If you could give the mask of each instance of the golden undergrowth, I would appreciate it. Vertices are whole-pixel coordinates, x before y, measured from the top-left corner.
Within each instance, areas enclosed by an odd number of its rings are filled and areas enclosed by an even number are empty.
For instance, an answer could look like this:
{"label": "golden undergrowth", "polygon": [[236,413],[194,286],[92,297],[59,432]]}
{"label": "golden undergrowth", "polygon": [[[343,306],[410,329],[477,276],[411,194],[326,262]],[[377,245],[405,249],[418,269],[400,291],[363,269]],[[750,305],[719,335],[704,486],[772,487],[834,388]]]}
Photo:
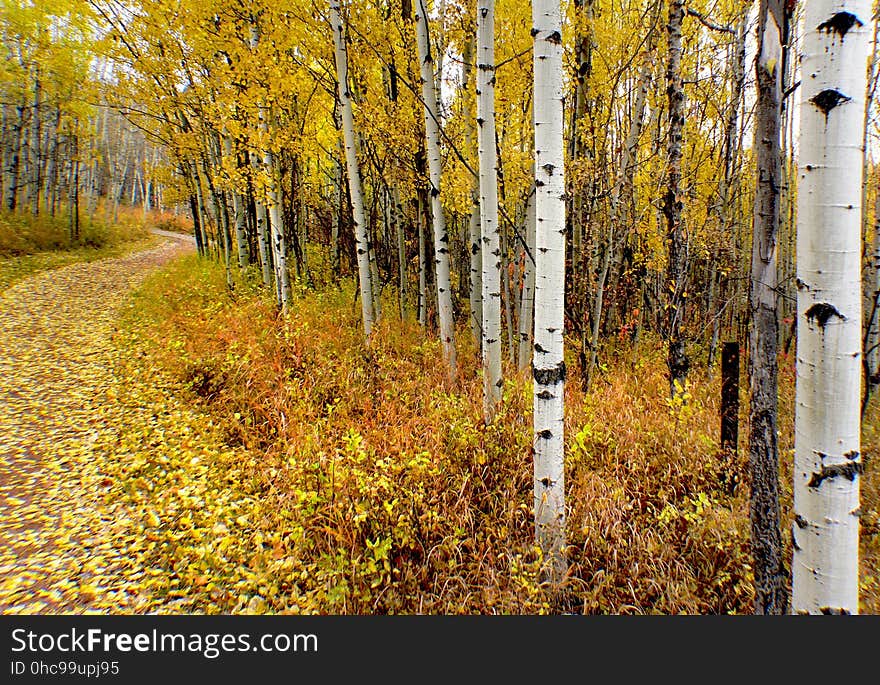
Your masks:
{"label": "golden undergrowth", "polygon": [[84,214],[81,218],[80,236],[77,240],[71,237],[69,217],[64,212],[53,217],[45,214],[34,217],[28,213],[0,212],[0,292],[26,277],[35,273],[80,262],[87,262],[120,256],[148,248],[156,243],[156,239],[145,230],[141,210],[121,208],[118,222],[114,223],[104,222],[100,211],[93,220]]}
{"label": "golden undergrowth", "polygon": [[[378,327],[370,348],[361,339],[358,307],[349,288],[300,293],[287,316],[280,318],[269,300],[242,285],[230,296],[220,268],[190,257],[151,277],[132,299],[124,325],[123,384],[136,397],[153,377],[184,387],[209,416],[210,430],[231,447],[198,458],[164,441],[132,446],[109,467],[118,479],[109,496],[129,499],[141,512],[138,564],[153,571],[148,584],[157,606],[163,596],[179,598],[187,610],[215,612],[438,613],[480,612],[743,613],[751,608],[746,456],[729,465],[719,458],[718,380],[695,371],[685,403],[669,403],[661,346],[651,339],[614,357],[587,395],[574,372],[567,386],[567,477],[570,575],[563,593],[550,595],[536,580],[539,560],[532,544],[530,381],[507,368],[504,407],[492,425],[483,425],[474,351],[462,342],[460,382],[454,389],[446,382],[437,340],[425,338],[417,326],[388,317]],[[863,594],[865,611],[878,611],[877,524],[876,430],[865,429]],[[789,526],[793,370],[791,358],[784,358],[781,373],[781,435],[783,518]],[[740,483],[731,495],[727,489],[732,477]],[[867,421],[876,425],[876,405]]]}

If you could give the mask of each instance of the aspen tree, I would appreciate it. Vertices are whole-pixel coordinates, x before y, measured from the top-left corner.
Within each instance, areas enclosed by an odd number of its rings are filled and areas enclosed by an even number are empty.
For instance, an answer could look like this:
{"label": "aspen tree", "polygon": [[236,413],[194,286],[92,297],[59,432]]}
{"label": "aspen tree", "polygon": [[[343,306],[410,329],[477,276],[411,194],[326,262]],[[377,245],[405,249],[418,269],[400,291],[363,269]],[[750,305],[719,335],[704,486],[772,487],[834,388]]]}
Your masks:
{"label": "aspen tree", "polygon": [[440,125],[433,57],[430,42],[426,4],[428,0],[414,0],[417,43],[426,134],[426,148],[429,173],[434,241],[435,278],[437,291],[437,304],[441,343],[450,379],[454,379],[457,368],[450,272],[449,245],[450,240],[446,225],[441,198],[441,176]]}
{"label": "aspen tree", "polygon": [[[243,198],[237,190],[232,190],[233,208],[234,217],[238,264],[240,270],[244,271],[248,265],[249,259],[249,254],[247,241],[246,222],[246,206]],[[237,167],[238,155],[234,152],[231,138],[228,135],[224,137],[224,153],[232,166]]]}
{"label": "aspen tree", "polygon": [[[525,215],[525,231],[524,266],[523,285],[518,322],[519,326],[518,355],[517,367],[521,370],[528,369],[532,355],[532,343],[534,306],[535,272],[534,256],[535,252],[535,190],[534,185],[530,191],[527,201]],[[535,177],[533,168],[530,177]]]}
{"label": "aspen tree", "polygon": [[348,83],[348,69],[347,50],[344,38],[339,0],[330,0],[330,20],[333,28],[339,99],[343,132],[346,163],[352,207],[363,321],[365,338],[369,341],[374,321],[374,300],[371,275],[369,243],[363,205],[363,195],[355,145],[355,136],[351,98]]}
{"label": "aspen tree", "polygon": [[862,101],[865,90],[871,8],[867,0],[813,0],[805,4],[800,112],[797,258],[798,321],[795,435],[792,611],[799,613],[853,614],[858,612],[859,481],[861,472],[859,399],[861,339],[860,237]]}
{"label": "aspen tree", "polygon": [[[482,276],[482,255],[480,217],[480,182],[478,176],[471,189],[471,207],[468,228],[470,266],[470,290],[469,294],[470,308],[470,324],[474,341],[482,348],[483,309]],[[469,90],[474,81],[473,73],[474,47],[472,40],[466,40],[463,49],[462,64],[462,79],[466,90]],[[463,115],[465,122],[465,145],[468,150],[473,149],[475,121],[471,116],[469,111],[465,111]]]}
{"label": "aspen tree", "polygon": [[563,135],[563,54],[561,26],[562,15],[559,0],[533,0],[535,169],[536,199],[535,302],[533,374],[534,378],[534,497],[536,536],[545,561],[545,576],[553,584],[561,583],[566,571],[565,542],[564,453],[564,396],[566,369],[563,357],[564,348],[565,236],[565,197]]}
{"label": "aspen tree", "polygon": [[483,390],[484,417],[487,423],[491,421],[502,396],[501,340],[501,244],[498,217],[498,198],[495,123],[494,0],[477,0],[477,120],[479,167],[481,245],[482,259],[482,348]]}

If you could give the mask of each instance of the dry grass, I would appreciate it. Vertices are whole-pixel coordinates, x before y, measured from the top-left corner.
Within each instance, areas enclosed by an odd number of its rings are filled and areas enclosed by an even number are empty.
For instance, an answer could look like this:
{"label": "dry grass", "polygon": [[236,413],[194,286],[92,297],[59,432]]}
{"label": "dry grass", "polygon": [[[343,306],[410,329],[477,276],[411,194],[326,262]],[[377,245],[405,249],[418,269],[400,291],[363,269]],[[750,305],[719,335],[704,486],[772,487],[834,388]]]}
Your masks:
{"label": "dry grass", "polygon": [[[372,346],[364,347],[353,292],[347,287],[300,295],[285,320],[261,294],[241,286],[232,297],[225,290],[222,270],[193,257],[153,277],[136,296],[128,326],[138,333],[152,360],[187,383],[225,430],[229,443],[244,446],[255,457],[241,467],[263,503],[258,536],[285,558],[282,566],[251,557],[249,571],[272,575],[269,610],[360,613],[521,613],[566,611],[592,613],[749,613],[752,599],[745,457],[726,465],[719,457],[718,381],[695,372],[686,404],[669,405],[660,344],[648,338],[638,348],[617,354],[586,395],[574,373],[567,387],[567,477],[570,576],[563,594],[551,595],[536,581],[539,560],[532,544],[530,380],[507,369],[504,408],[492,426],[483,425],[475,356],[466,342],[461,345],[461,382],[448,388],[436,339],[426,339],[416,325],[388,317],[379,325]],[[865,612],[878,612],[878,554],[877,403],[867,421],[865,440],[863,592]],[[784,519],[789,521],[793,370],[790,358],[783,361],[780,420]],[[742,483],[731,496],[724,485],[733,474]]]}
{"label": "dry grass", "polygon": [[91,220],[83,212],[81,219],[79,238],[75,240],[71,237],[69,217],[63,212],[53,217],[45,213],[35,217],[28,213],[12,213],[0,210],[0,292],[14,283],[34,273],[74,263],[119,256],[134,249],[146,248],[153,242],[144,226],[141,212],[136,209],[120,208],[120,220],[115,224],[108,224],[101,220],[104,212],[96,212],[95,219]]}

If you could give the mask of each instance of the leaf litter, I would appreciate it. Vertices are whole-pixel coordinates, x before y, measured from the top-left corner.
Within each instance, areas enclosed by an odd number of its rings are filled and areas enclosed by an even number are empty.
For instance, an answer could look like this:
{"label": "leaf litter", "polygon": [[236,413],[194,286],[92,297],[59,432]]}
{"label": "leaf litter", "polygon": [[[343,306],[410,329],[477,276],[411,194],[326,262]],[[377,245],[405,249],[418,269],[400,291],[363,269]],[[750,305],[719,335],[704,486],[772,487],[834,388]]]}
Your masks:
{"label": "leaf litter", "polygon": [[133,406],[120,401],[121,378],[115,373],[121,352],[114,340],[118,310],[128,292],[150,271],[182,252],[181,242],[173,241],[126,257],[74,265],[32,276],[0,295],[0,461],[0,610],[4,613],[43,613],[136,612],[153,610],[155,601],[149,590],[150,571],[129,555],[137,546],[131,536],[139,529],[134,517],[141,513],[125,505],[115,490],[119,469],[132,468],[147,457],[140,453],[148,438],[137,424],[152,410],[156,415],[145,425],[171,440],[189,428],[184,408],[144,404]]}

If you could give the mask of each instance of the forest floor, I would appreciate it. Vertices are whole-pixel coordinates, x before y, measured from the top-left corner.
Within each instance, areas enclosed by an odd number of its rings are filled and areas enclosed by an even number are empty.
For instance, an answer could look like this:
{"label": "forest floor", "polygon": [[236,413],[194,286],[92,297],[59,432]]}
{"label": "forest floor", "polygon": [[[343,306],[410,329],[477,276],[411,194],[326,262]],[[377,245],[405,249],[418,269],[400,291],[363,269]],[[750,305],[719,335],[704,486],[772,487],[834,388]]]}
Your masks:
{"label": "forest floor", "polygon": [[117,433],[120,423],[111,419],[122,410],[113,402],[114,334],[120,306],[127,294],[147,273],[190,249],[188,242],[177,239],[122,257],[82,263],[44,271],[17,282],[0,295],[0,459],[0,511],[0,613],[46,613],[135,608],[140,598],[125,591],[131,572],[111,535],[118,522],[111,507],[100,505],[106,481],[92,447],[100,440],[125,439]]}
{"label": "forest floor", "polygon": [[[746,433],[740,429],[740,458],[730,463],[718,457],[718,379],[696,367],[685,403],[669,403],[661,345],[647,335],[635,349],[609,341],[603,370],[587,393],[580,387],[576,359],[566,389],[566,485],[569,501],[569,579],[561,595],[540,586],[531,517],[529,376],[505,368],[504,405],[492,425],[483,424],[476,355],[465,336],[460,342],[461,374],[454,388],[445,379],[436,337],[395,316],[391,301],[368,349],[364,346],[350,282],[297,289],[295,305],[282,317],[266,294],[242,281],[230,293],[222,266],[182,254],[192,250],[176,241],[128,257],[67,267],[24,279],[0,296],[0,527],[0,613],[750,613],[751,603]],[[866,416],[863,449],[867,469],[862,484],[862,611],[880,612],[880,459],[880,407],[876,401]],[[791,525],[791,476],[794,366],[792,357],[780,358],[781,505],[785,530]],[[746,426],[747,390],[743,382],[741,426]]]}

